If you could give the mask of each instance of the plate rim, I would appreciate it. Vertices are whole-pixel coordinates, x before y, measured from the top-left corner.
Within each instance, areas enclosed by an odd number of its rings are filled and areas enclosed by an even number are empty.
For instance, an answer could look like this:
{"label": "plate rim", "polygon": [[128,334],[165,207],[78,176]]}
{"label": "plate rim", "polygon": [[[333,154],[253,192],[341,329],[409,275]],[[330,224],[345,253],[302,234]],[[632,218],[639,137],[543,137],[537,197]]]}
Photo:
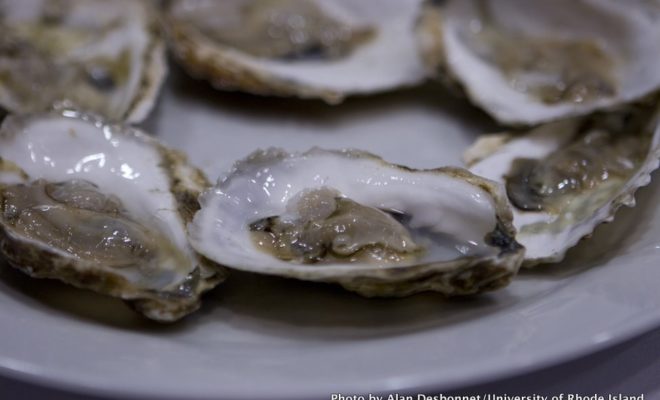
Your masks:
{"label": "plate rim", "polygon": [[[597,334],[606,334],[607,338],[603,340],[593,340],[594,335],[589,335],[577,340],[553,353],[544,352],[534,360],[524,357],[510,357],[507,369],[492,363],[474,375],[455,379],[451,382],[441,382],[433,378],[438,373],[430,370],[427,374],[401,375],[398,380],[405,384],[391,385],[385,390],[372,388],[376,386],[382,386],[384,378],[380,378],[380,382],[374,381],[367,384],[372,390],[367,389],[367,393],[377,394],[446,392],[455,391],[536,372],[591,355],[634,339],[660,326],[660,312],[636,319],[634,323]],[[122,399],[150,399],[173,400],[182,398],[180,393],[170,394],[153,390],[122,390],[103,388],[95,388],[86,384],[55,377],[47,373],[30,373],[13,369],[7,366],[6,358],[0,358],[0,376],[7,379],[31,386],[62,391],[71,394]],[[227,397],[219,393],[192,393],[185,396],[189,400],[210,400],[218,398],[240,400],[303,400],[315,398],[326,398],[331,394],[309,389],[300,391],[292,390],[285,393],[278,393],[273,396],[264,396],[253,393],[227,393]],[[338,387],[333,393],[359,394],[362,389],[354,390]]]}

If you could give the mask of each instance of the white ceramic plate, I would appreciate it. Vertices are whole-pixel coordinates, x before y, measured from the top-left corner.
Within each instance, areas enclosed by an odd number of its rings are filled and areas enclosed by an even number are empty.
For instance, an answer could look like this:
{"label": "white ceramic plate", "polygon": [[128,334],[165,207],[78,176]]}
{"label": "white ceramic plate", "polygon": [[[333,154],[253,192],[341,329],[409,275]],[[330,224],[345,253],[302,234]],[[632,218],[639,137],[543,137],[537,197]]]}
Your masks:
{"label": "white ceramic plate", "polygon": [[[396,391],[445,390],[534,369],[582,355],[634,335],[660,322],[660,209],[660,183],[640,191],[638,208],[622,210],[615,223],[599,228],[594,237],[570,253],[568,262],[522,274],[508,289],[470,300],[445,300],[431,293],[398,300],[367,300],[332,286],[235,273],[230,280],[206,297],[202,311],[175,326],[161,326],[145,322],[125,308],[121,302],[52,282],[31,280],[8,268],[0,268],[0,375],[92,394],[188,398],[237,398],[328,399],[331,392],[347,394]],[[212,177],[259,146],[281,146],[291,150],[319,147],[360,147],[380,154],[391,161],[421,168],[460,163],[461,152],[480,131],[492,128],[480,112],[446,96],[435,86],[374,98],[352,100],[339,107],[296,101],[281,101],[218,93],[183,76],[174,76],[147,127],[171,145],[182,149]]]}

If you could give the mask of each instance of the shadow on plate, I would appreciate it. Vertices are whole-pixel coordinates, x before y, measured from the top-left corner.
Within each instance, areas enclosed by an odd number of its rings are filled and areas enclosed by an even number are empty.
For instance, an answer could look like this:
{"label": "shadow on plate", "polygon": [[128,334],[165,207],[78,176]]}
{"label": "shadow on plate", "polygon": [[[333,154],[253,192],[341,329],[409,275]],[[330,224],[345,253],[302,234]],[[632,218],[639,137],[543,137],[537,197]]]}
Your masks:
{"label": "shadow on plate", "polygon": [[120,300],[69,286],[54,280],[33,279],[6,265],[0,267],[0,281],[6,287],[3,294],[48,313],[56,313],[85,322],[99,324],[115,328],[147,333],[170,334],[220,323],[227,323],[238,329],[257,330],[291,337],[291,326],[304,336],[309,328],[315,331],[314,337],[341,337],[345,329],[351,329],[350,337],[360,336],[359,331],[370,337],[418,330],[433,326],[451,324],[492,312],[516,300],[506,295],[506,290],[494,295],[455,299],[447,299],[440,295],[431,293],[421,294],[402,299],[367,299],[346,291],[335,285],[305,282],[295,280],[238,272],[233,272],[228,281],[205,296],[201,310],[173,325],[164,325],[148,321],[132,311]]}
{"label": "shadow on plate", "polygon": [[299,339],[339,339],[349,337],[353,340],[362,337],[369,338],[415,332],[429,328],[455,324],[489,314],[519,300],[504,290],[498,293],[479,296],[448,299],[436,293],[424,293],[400,299],[365,298],[347,291],[337,285],[307,282],[235,271],[224,286],[208,295],[204,307],[196,318],[201,320],[218,319],[226,321],[236,329],[257,331]]}
{"label": "shadow on plate", "polygon": [[182,329],[182,325],[165,325],[152,322],[140,316],[118,299],[98,294],[91,291],[74,288],[58,281],[49,279],[34,279],[9,266],[4,260],[0,260],[0,283],[4,286],[3,295],[12,297],[23,303],[37,307],[48,312],[58,313],[81,320],[97,323],[118,328],[158,332],[172,332]]}

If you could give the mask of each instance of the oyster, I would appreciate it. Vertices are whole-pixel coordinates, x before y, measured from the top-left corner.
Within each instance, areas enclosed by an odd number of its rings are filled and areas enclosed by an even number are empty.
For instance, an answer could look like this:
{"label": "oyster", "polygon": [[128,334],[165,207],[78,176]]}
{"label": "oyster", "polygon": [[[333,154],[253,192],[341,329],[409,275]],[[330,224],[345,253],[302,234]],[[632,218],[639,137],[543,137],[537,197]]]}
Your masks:
{"label": "oyster", "polygon": [[307,280],[338,283],[350,290],[366,296],[402,296],[426,290],[438,291],[448,295],[468,295],[506,286],[517,271],[525,251],[514,239],[510,210],[500,187],[461,169],[414,170],[391,164],[371,154],[353,150],[333,151],[315,149],[299,154],[290,154],[278,149],[256,152],[236,164],[231,172],[220,179],[216,187],[205,192],[200,199],[202,208],[195,216],[189,232],[191,242],[198,252],[219,263],[235,269]]}
{"label": "oyster", "polygon": [[466,154],[466,160],[472,173],[505,183],[508,196],[513,206],[514,224],[518,231],[517,239],[526,247],[526,265],[533,265],[543,262],[556,262],[562,259],[566,251],[584,237],[590,235],[598,224],[612,220],[616,211],[621,205],[634,206],[634,191],[650,182],[650,173],[658,167],[660,155],[660,132],[658,107],[655,102],[632,105],[586,117],[579,117],[543,125],[520,136],[509,134],[484,136]]}
{"label": "oyster", "polygon": [[513,125],[531,125],[573,116],[586,115],[594,111],[637,100],[660,88],[660,71],[656,66],[660,60],[660,3],[641,0],[626,2],[615,0],[554,1],[476,0],[449,0],[445,2],[426,2],[426,11],[418,29],[427,62],[442,79],[458,85],[472,101],[502,123]]}
{"label": "oyster", "polygon": [[229,0],[220,1],[172,0],[167,9],[167,24],[171,46],[179,61],[192,75],[204,78],[220,89],[240,90],[263,95],[294,96],[305,98],[320,98],[330,103],[338,103],[347,95],[375,93],[419,83],[426,77],[426,70],[418,51],[414,30],[422,0],[380,0],[377,5],[349,0]]}
{"label": "oyster", "polygon": [[146,1],[119,0],[115,1],[93,0],[25,0],[17,1],[1,0],[0,5],[0,106],[13,113],[31,113],[48,111],[53,104],[67,100],[75,106],[116,121],[138,122],[144,119],[152,107],[166,72],[163,41],[159,34],[154,12]]}
{"label": "oyster", "polygon": [[196,198],[207,183],[200,171],[189,166],[182,155],[161,145],[141,132],[122,125],[109,125],[99,119],[70,110],[23,117],[11,116],[4,121],[0,134],[0,249],[11,265],[33,277],[58,279],[69,284],[125,299],[139,312],[154,320],[173,321],[199,308],[201,294],[224,279],[224,271],[196,254],[187,241],[186,225],[199,206]]}

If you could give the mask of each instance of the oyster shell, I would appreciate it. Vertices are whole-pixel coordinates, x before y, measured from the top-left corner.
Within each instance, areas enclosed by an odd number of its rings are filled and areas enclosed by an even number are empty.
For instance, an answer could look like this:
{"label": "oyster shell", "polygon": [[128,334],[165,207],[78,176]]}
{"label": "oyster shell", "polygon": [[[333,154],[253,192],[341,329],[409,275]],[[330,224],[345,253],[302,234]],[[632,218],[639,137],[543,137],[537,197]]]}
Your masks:
{"label": "oyster shell", "polygon": [[204,78],[220,89],[239,90],[257,94],[321,99],[334,104],[350,95],[375,93],[420,83],[426,76],[426,70],[418,51],[414,30],[422,0],[381,0],[375,8],[374,4],[343,0],[228,0],[222,1],[174,0],[169,2],[167,22],[171,47],[180,62],[192,75]]}
{"label": "oyster shell", "polygon": [[290,154],[278,149],[256,152],[236,164],[230,173],[219,180],[216,187],[205,192],[200,199],[202,208],[195,216],[189,231],[191,242],[198,252],[215,261],[235,269],[313,281],[337,283],[364,296],[403,296],[422,291],[433,290],[449,295],[467,295],[504,287],[517,272],[524,250],[514,239],[510,210],[500,187],[461,169],[414,170],[388,163],[376,156],[360,151],[331,151],[315,149],[299,154]]}
{"label": "oyster shell", "polygon": [[182,155],[161,145],[141,132],[122,125],[110,125],[97,118],[70,110],[24,117],[10,116],[3,123],[0,134],[0,249],[11,265],[33,277],[58,279],[66,283],[124,299],[139,312],[149,318],[160,321],[173,321],[199,308],[201,294],[224,279],[224,271],[196,254],[187,241],[186,224],[200,205],[195,199],[208,183],[200,171],[188,165]]}
{"label": "oyster shell", "polygon": [[115,1],[93,0],[26,0],[16,1],[2,0],[0,4],[0,106],[14,113],[31,113],[48,111],[52,105],[63,101],[115,121],[139,122],[147,116],[153,105],[166,72],[164,43],[159,33],[154,11],[146,1],[119,0]]}
{"label": "oyster shell", "polygon": [[522,135],[506,134],[483,136],[466,154],[466,160],[473,173],[504,183],[513,206],[514,224],[518,231],[517,240],[526,247],[525,265],[561,261],[567,250],[584,237],[590,235],[598,224],[611,221],[620,205],[634,206],[634,191],[650,182],[650,173],[658,167],[660,155],[660,127],[658,123],[659,109],[654,101],[649,103],[642,103],[586,117],[573,118],[540,126]]}
{"label": "oyster shell", "polygon": [[660,61],[660,3],[641,0],[626,2],[615,0],[554,1],[478,0],[449,0],[444,2],[426,2],[426,11],[418,29],[427,62],[443,80],[457,84],[473,102],[502,123],[513,125],[532,125],[573,116],[586,115],[594,111],[637,100],[660,88],[660,71],[656,66]]}

